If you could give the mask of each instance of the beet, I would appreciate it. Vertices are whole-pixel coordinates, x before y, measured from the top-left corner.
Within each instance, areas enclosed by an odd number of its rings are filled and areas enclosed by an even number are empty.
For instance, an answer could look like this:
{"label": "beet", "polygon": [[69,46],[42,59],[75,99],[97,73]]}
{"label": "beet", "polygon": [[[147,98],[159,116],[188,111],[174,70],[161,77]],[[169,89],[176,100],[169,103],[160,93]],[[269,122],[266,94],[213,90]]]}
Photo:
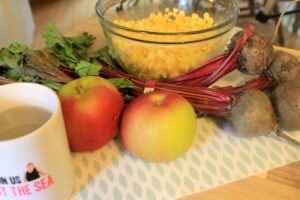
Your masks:
{"label": "beet", "polygon": [[267,95],[261,91],[256,89],[247,89],[242,92],[237,94],[235,103],[232,107],[227,119],[230,128],[235,135],[243,137],[252,137],[259,136],[267,134],[272,131],[276,128],[276,119],[274,111],[271,103]]}
{"label": "beet", "polygon": [[271,98],[275,111],[277,114],[280,120],[281,125],[283,129],[289,131],[293,131],[300,130],[300,81],[288,81],[278,86],[273,92],[271,96]]}
{"label": "beet", "polygon": [[271,78],[275,85],[278,85],[283,83],[287,81],[300,80],[300,61],[294,56],[288,53],[280,51],[279,51],[275,53],[275,58],[273,62],[267,72],[267,75]]}
{"label": "beet", "polygon": [[[272,61],[273,53],[273,46],[271,42],[265,37],[261,35],[256,33],[252,33],[252,35],[248,38],[243,47],[240,51],[239,53],[238,60],[239,66],[240,64],[239,70],[247,74],[253,75],[257,75],[260,74],[267,69],[270,65]],[[237,32],[233,37],[229,46],[229,50],[231,50],[235,47],[237,42],[241,36],[243,32]]]}

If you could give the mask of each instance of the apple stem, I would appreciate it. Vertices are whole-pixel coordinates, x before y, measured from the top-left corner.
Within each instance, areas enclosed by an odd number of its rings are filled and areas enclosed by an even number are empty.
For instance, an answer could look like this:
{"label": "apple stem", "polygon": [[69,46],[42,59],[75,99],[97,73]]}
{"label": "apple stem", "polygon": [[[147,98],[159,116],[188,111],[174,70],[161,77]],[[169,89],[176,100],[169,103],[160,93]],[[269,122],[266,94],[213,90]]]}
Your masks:
{"label": "apple stem", "polygon": [[83,88],[79,85],[78,84],[75,88],[78,94],[81,95],[83,92]]}
{"label": "apple stem", "polygon": [[160,100],[158,100],[156,101],[155,102],[156,105],[161,105],[162,103],[162,101]]}
{"label": "apple stem", "polygon": [[151,98],[154,104],[155,103],[157,105],[161,105],[163,102],[164,98],[161,96],[151,96]]}

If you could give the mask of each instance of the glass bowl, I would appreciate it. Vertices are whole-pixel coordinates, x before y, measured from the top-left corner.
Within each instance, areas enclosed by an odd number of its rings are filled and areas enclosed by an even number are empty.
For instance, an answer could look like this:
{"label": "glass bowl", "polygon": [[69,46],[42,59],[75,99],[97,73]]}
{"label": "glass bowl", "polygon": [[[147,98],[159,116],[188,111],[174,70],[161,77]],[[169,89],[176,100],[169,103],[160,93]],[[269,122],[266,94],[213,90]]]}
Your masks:
{"label": "glass bowl", "polygon": [[[129,73],[149,79],[168,79],[176,77],[185,73],[195,68],[204,62],[222,53],[228,41],[232,29],[235,25],[239,12],[238,6],[236,0],[99,0],[96,5],[96,11],[101,23],[109,48],[111,54],[122,68]],[[184,20],[178,22],[174,27],[168,24],[176,23],[171,20]],[[180,14],[183,18],[179,18]],[[187,26],[186,30],[183,26]]]}

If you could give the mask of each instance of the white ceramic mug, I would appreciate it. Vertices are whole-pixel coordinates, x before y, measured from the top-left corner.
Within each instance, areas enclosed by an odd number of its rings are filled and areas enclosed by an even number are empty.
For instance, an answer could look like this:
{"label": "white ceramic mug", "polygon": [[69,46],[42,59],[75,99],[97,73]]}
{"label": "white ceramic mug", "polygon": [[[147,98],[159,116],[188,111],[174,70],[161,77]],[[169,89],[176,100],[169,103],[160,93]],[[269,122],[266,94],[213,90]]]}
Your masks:
{"label": "white ceramic mug", "polygon": [[[0,199],[8,199],[12,200],[16,199],[45,200],[65,200],[69,199],[74,187],[74,176],[70,152],[67,140],[66,133],[59,100],[55,92],[48,88],[37,84],[27,83],[15,83],[7,85],[0,86],[0,113],[8,109],[20,106],[36,106],[45,109],[51,113],[51,117],[39,128],[32,132],[14,139],[4,140],[0,140]],[[34,180],[28,181],[24,180],[24,175],[28,169],[29,165],[37,170],[39,177]],[[43,171],[41,175],[39,170]],[[27,116],[30,117],[30,112]]]}

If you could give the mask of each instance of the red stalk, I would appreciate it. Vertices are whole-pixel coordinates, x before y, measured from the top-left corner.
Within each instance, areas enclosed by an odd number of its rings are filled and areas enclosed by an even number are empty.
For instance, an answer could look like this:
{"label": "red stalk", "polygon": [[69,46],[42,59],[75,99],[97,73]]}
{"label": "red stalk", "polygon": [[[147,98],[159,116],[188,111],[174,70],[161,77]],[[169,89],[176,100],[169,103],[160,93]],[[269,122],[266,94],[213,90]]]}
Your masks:
{"label": "red stalk", "polygon": [[235,87],[230,86],[226,87],[218,88],[222,91],[232,95],[240,92],[247,89],[254,88],[261,90],[262,90],[268,87],[271,82],[266,76],[260,75],[262,76],[259,76],[255,77],[247,82],[243,85]]}
{"label": "red stalk", "polygon": [[38,60],[32,56],[30,55],[28,55],[29,58],[33,61],[34,61],[33,63],[38,65],[41,70],[45,73],[51,74],[52,77],[53,75],[53,80],[59,82],[66,83],[72,81],[73,79],[62,71],[56,68],[49,66],[44,63],[42,63]]}
{"label": "red stalk", "polygon": [[[195,109],[199,111],[204,112],[218,116],[225,116],[229,109],[232,102],[231,95],[227,94],[220,90],[216,89],[200,87],[195,87],[182,85],[178,85],[169,83],[161,82],[157,82],[155,88],[155,89],[163,91],[175,92],[185,97],[193,105]],[[121,72],[117,72],[105,66],[102,70],[106,76],[113,78],[127,78],[131,80],[139,89],[136,94],[141,95],[146,84],[146,80],[130,75],[127,77],[128,74]]]}
{"label": "red stalk", "polygon": [[14,82],[10,80],[0,76],[0,84],[9,84]]}
{"label": "red stalk", "polygon": [[211,60],[207,61],[203,63],[198,67],[192,70],[185,74],[175,78],[168,80],[166,80],[166,82],[182,84],[186,84],[188,80],[197,79],[200,77],[205,77],[208,75],[209,75],[223,63],[227,56],[228,55],[224,54],[219,56]]}
{"label": "red stalk", "polygon": [[209,86],[215,82],[226,74],[233,70],[232,66],[235,64],[238,58],[238,54],[241,49],[248,38],[252,33],[253,32],[255,27],[253,25],[249,25],[246,29],[241,37],[237,43],[235,47],[230,54],[218,69],[213,72],[206,80],[201,83],[202,86]]}

